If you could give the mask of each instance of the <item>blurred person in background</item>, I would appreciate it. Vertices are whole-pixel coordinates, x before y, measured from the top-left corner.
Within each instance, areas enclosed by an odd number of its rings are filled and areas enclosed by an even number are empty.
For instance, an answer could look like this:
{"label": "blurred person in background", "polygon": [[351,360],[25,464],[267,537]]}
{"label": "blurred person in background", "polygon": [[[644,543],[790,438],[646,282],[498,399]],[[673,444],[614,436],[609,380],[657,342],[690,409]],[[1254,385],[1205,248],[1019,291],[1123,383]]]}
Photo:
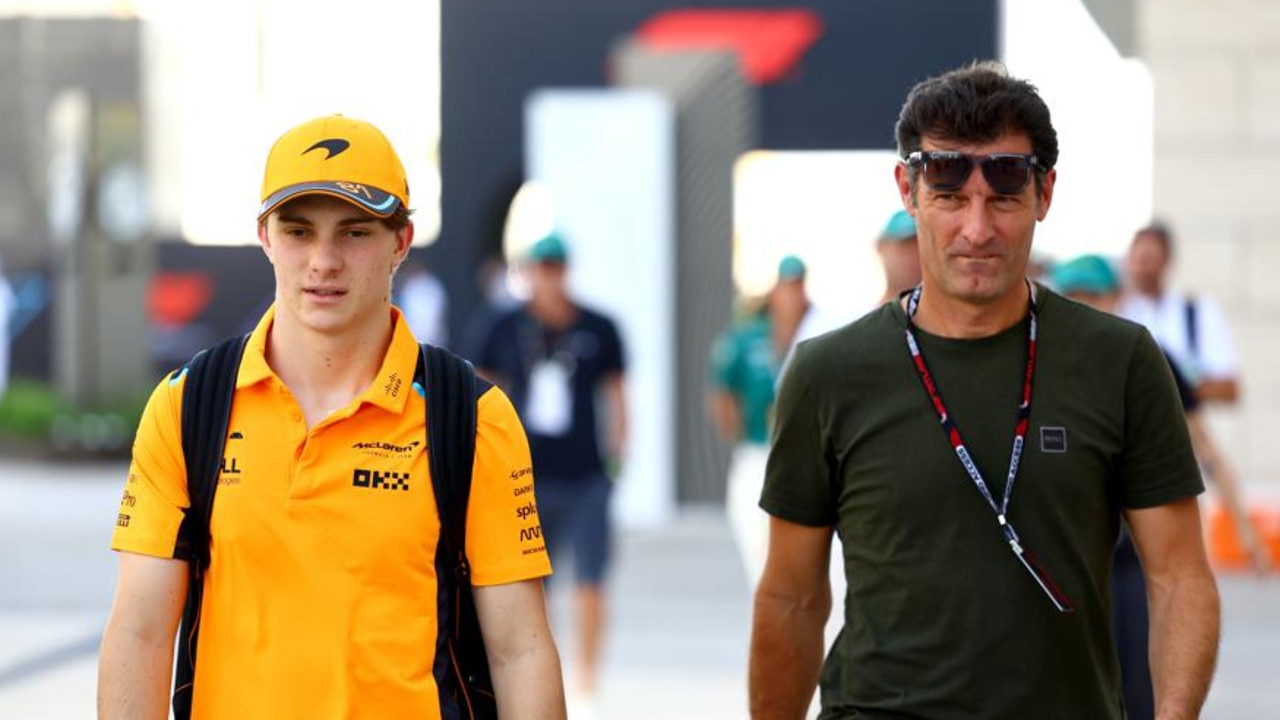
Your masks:
{"label": "blurred person in background", "polygon": [[[1117,545],[1112,573],[1113,623],[1120,663],[1127,720],[1153,720],[1155,710],[1150,671],[1148,633],[1149,619],[1145,587],[1140,560],[1126,528]],[[1213,481],[1239,532],[1242,544],[1255,568],[1262,572],[1269,564],[1267,552],[1245,511],[1241,490],[1232,469],[1222,458],[1205,429],[1198,410],[1200,403],[1193,389],[1166,353],[1185,413],[1195,451],[1209,478]],[[1099,255],[1085,255],[1054,266],[1051,276],[1055,289],[1067,297],[1107,313],[1115,313],[1121,297],[1121,280],[1109,261]]]}
{"label": "blurred person in background", "polygon": [[[440,528],[428,467],[424,391],[410,388],[420,354],[417,340],[390,299],[392,279],[414,237],[404,170],[388,139],[370,124],[336,115],[305,122],[279,137],[267,158],[257,236],[275,274],[275,300],[248,339],[238,372],[211,527],[199,614],[198,656],[178,658],[182,672],[194,668],[194,682],[174,690],[175,718],[437,717],[460,702],[447,691],[449,650],[436,613],[452,595],[437,569]],[[175,639],[191,575],[188,565],[205,553],[192,538],[182,432],[184,367],[158,384],[141,419],[111,547],[120,551],[118,585],[101,644],[97,706],[100,719],[166,718]],[[512,404],[492,385],[477,399],[477,431],[466,540],[474,599],[502,718],[564,718],[565,711],[559,659],[546,619],[542,580],[552,569],[538,534],[532,492],[513,498],[511,479],[529,473],[529,448]],[[401,488],[358,482],[361,471],[406,478]]]}
{"label": "blurred person in background", "polygon": [[886,303],[898,299],[899,295],[916,286],[921,281],[921,272],[915,219],[904,210],[898,210],[890,217],[876,242],[876,250],[882,264],[885,282],[885,290],[880,300],[876,303],[877,307]]}
{"label": "blurred person in background", "polygon": [[749,586],[754,587],[762,570],[767,549],[768,517],[758,506],[767,456],[773,403],[778,375],[784,359],[794,346],[797,333],[811,308],[805,288],[806,265],[797,256],[789,255],[780,260],[775,284],[761,301],[742,300],[743,309],[714,341],[710,358],[710,390],[707,401],[709,414],[722,440],[732,447],[726,494],[727,516],[746,570]]}
{"label": "blurred person in background", "polygon": [[408,259],[400,271],[400,278],[397,284],[396,302],[415,337],[421,342],[443,347],[448,345],[448,298],[446,289],[440,279],[420,260]]}
{"label": "blurred person in background", "polygon": [[507,262],[501,253],[495,253],[481,262],[476,272],[476,281],[482,297],[469,313],[464,323],[462,336],[459,347],[469,350],[479,348],[484,342],[490,331],[492,324],[505,315],[520,306],[521,302],[513,293],[508,278],[509,270]]}
{"label": "blurred person in background", "polygon": [[[1196,498],[1203,487],[1166,361],[1151,337],[1133,325],[1065,300],[1025,278],[1034,231],[1049,211],[1056,178],[1057,140],[1047,108],[1033,86],[987,61],[920,82],[909,94],[895,128],[901,160],[894,173],[904,207],[916,218],[923,280],[902,302],[889,303],[844,328],[801,345],[778,393],[773,441],[761,504],[771,515],[769,553],[755,600],[749,680],[753,719],[800,718],[819,683],[823,718],[888,717],[1121,720],[1119,665],[1110,628],[1108,578],[1122,515],[1128,522],[1142,557],[1150,592],[1157,717],[1168,720],[1196,718],[1207,691],[1218,643],[1218,593],[1205,553]],[[827,565],[834,531],[842,541],[849,593],[843,606],[845,626],[823,665],[822,628],[831,607]]]}
{"label": "blurred person in background", "polygon": [[533,243],[523,260],[530,291],[530,300],[496,319],[476,347],[466,349],[480,373],[508,391],[527,428],[538,485],[538,510],[548,549],[554,557],[572,554],[575,577],[575,611],[578,648],[570,707],[571,718],[594,714],[606,619],[605,583],[613,542],[609,505],[613,484],[626,450],[627,406],[624,389],[624,350],[618,329],[611,319],[571,298],[567,282],[569,248],[561,235],[553,232]]}
{"label": "blurred person in background", "polygon": [[1155,222],[1135,232],[1124,264],[1128,287],[1120,302],[1118,311],[1121,316],[1145,326],[1170,356],[1193,387],[1200,400],[1212,404],[1235,404],[1239,399],[1238,360],[1228,325],[1219,305],[1208,297],[1187,295],[1169,286],[1168,277],[1174,254],[1173,232],[1163,223]]}

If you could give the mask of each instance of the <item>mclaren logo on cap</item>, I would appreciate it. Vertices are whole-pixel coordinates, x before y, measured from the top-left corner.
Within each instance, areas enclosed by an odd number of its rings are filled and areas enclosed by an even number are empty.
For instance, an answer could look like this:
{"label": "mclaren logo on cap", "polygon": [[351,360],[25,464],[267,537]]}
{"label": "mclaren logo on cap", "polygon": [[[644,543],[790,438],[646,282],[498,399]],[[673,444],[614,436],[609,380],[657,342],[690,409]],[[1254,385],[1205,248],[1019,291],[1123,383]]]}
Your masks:
{"label": "mclaren logo on cap", "polygon": [[317,142],[302,153],[303,155],[320,148],[326,149],[328,152],[325,159],[329,159],[347,150],[350,146],[350,142],[344,139],[336,138],[322,140]]}

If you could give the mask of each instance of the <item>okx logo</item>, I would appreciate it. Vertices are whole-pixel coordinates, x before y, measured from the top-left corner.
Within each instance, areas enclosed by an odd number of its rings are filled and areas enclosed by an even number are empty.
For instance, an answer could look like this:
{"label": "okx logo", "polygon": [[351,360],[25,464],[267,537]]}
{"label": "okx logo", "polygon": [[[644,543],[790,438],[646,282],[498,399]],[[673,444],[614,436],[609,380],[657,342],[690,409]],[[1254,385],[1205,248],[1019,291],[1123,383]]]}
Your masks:
{"label": "okx logo", "polygon": [[364,488],[379,488],[387,490],[409,490],[409,473],[385,472],[363,469],[354,469],[353,486]]}

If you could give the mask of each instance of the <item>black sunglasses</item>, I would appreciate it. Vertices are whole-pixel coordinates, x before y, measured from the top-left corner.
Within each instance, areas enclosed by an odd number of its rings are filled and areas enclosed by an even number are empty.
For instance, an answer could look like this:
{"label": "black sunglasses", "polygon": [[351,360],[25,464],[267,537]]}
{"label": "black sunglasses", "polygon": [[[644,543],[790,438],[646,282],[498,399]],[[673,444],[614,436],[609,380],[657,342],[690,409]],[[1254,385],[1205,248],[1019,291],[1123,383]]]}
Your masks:
{"label": "black sunglasses", "polygon": [[973,155],[952,151],[918,151],[910,154],[906,160],[908,167],[923,167],[922,175],[926,184],[934,190],[953,191],[960,189],[968,179],[975,165],[979,165],[987,183],[997,194],[1014,195],[1021,194],[1031,179],[1033,172],[1039,170],[1038,159],[1034,154],[1006,153],[994,153],[986,155]]}

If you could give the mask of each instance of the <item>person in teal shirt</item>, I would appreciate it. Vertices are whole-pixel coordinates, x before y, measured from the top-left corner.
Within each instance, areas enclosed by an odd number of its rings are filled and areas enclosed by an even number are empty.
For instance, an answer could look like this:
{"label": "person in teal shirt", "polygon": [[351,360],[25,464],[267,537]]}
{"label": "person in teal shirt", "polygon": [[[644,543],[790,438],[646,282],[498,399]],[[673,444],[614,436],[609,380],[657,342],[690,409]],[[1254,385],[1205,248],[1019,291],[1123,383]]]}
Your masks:
{"label": "person in teal shirt", "polygon": [[717,413],[719,429],[724,440],[733,443],[742,442],[757,445],[766,445],[768,441],[769,415],[774,398],[777,365],[772,345],[770,320],[765,312],[754,312],[737,320],[716,339],[711,356],[711,380],[716,389],[716,394],[727,412]]}
{"label": "person in teal shirt", "polygon": [[805,287],[806,266],[798,257],[789,254],[779,262],[777,282],[760,307],[744,309],[716,340],[712,348],[709,407],[710,414],[723,440],[733,447],[727,483],[726,507],[730,525],[742,555],[749,582],[753,585],[762,571],[768,540],[768,519],[758,506],[764,475],[778,374],[804,318],[811,308]]}

